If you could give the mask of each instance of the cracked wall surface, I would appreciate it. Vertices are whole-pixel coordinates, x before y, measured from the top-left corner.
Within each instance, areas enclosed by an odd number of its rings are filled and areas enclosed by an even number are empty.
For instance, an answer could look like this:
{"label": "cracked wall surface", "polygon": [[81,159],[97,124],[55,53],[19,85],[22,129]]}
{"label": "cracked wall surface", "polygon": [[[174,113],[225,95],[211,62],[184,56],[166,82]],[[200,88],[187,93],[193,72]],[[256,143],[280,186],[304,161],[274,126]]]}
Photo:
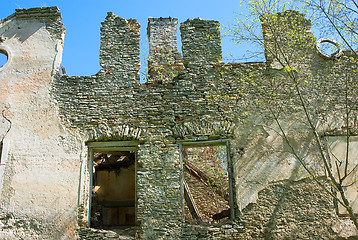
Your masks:
{"label": "cracked wall surface", "polygon": [[[0,21],[1,49],[9,53],[8,63],[0,69],[0,105],[3,116],[0,123],[0,135],[8,145],[6,165],[2,165],[1,193],[0,238],[30,237],[44,239],[92,239],[96,237],[117,239],[125,233],[108,230],[88,228],[88,203],[91,190],[89,185],[91,172],[86,143],[117,141],[134,141],[138,143],[136,158],[136,214],[137,226],[132,229],[134,233],[131,238],[156,239],[315,239],[319,236],[323,239],[346,238],[356,234],[349,219],[336,216],[332,198],[328,194],[318,189],[299,164],[289,153],[273,122],[267,121],[265,126],[260,125],[260,116],[247,110],[256,92],[242,92],[245,77],[254,75],[257,83],[283,74],[267,53],[267,63],[225,64],[221,62],[220,27],[217,21],[197,19],[189,19],[181,24],[182,57],[176,48],[176,29],[177,19],[150,19],[148,28],[150,45],[149,66],[151,70],[147,84],[139,84],[140,49],[139,36],[139,23],[132,19],[126,20],[109,12],[101,27],[100,72],[91,76],[70,76],[59,73],[64,34],[60,13],[56,7],[18,10],[12,15]],[[224,140],[229,140],[232,163],[232,175],[235,218],[224,224],[215,226],[191,225],[182,222],[182,199],[180,142]],[[310,71],[317,71],[328,64],[333,69],[342,65],[320,58],[314,49],[314,39],[309,30],[309,23],[298,12],[287,12],[290,18],[299,19],[300,27],[292,29],[305,35],[310,42],[298,51],[306,56],[302,65]],[[303,133],[295,143],[324,176],[323,168],[318,164],[317,149],[312,144],[312,136],[305,125],[294,121],[287,121],[291,134]],[[340,129],[341,120],[333,119],[330,130]]]}

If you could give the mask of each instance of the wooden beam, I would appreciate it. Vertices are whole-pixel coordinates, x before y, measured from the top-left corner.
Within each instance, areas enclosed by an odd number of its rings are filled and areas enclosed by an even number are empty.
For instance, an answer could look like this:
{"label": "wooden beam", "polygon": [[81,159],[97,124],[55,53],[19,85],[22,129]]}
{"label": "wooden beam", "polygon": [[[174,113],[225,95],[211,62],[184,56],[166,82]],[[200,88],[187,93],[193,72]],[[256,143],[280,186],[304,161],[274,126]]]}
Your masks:
{"label": "wooden beam", "polygon": [[177,143],[179,143],[184,146],[196,147],[203,146],[216,146],[223,145],[225,146],[228,141],[228,139],[218,139],[220,140],[215,140],[197,141],[177,141]]}
{"label": "wooden beam", "polygon": [[222,190],[222,188],[221,188],[215,184],[213,180],[203,172],[200,170],[195,166],[187,161],[185,161],[184,164],[185,167],[192,176],[196,177],[200,181],[208,185],[212,186],[215,192],[227,201],[229,202],[230,197],[228,192]]}
{"label": "wooden beam", "polygon": [[184,196],[186,203],[193,218],[197,220],[199,224],[203,223],[203,222],[200,216],[199,217],[199,212],[197,208],[194,200],[191,194],[188,186],[186,182],[184,181],[183,180],[184,190]]}
{"label": "wooden beam", "polygon": [[100,205],[107,208],[127,207],[135,207],[135,201],[133,200],[122,201],[118,200],[119,201],[113,200],[100,200],[102,201],[98,201],[99,205]]}
{"label": "wooden beam", "polygon": [[230,150],[230,141],[227,141],[226,145],[227,161],[227,168],[229,180],[229,193],[230,201],[229,200],[230,207],[230,219],[233,220],[234,220],[235,216],[234,197],[233,188],[233,172],[231,159]]}
{"label": "wooden beam", "polygon": [[228,217],[230,217],[231,211],[231,209],[226,209],[222,211],[213,215],[212,218],[214,220],[218,220]]}
{"label": "wooden beam", "polygon": [[93,148],[91,146],[91,148],[94,152],[107,153],[111,153],[117,151],[131,151],[133,152],[137,150],[139,148],[135,147],[93,147]]}
{"label": "wooden beam", "polygon": [[144,142],[140,141],[106,141],[108,142],[105,141],[101,142],[87,142],[86,145],[90,147],[100,148],[105,147],[136,147],[142,143]]}

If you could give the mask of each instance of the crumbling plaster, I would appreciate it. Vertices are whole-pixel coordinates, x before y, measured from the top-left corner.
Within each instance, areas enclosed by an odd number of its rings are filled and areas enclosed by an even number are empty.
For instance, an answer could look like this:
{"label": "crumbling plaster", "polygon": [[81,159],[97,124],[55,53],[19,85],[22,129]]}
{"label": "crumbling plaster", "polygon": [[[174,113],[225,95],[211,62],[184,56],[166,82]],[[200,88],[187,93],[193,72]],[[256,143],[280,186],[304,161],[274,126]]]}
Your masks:
{"label": "crumbling plaster", "polygon": [[64,33],[59,37],[52,34],[47,27],[59,20],[60,16],[54,19],[42,18],[38,20],[37,16],[45,13],[57,15],[57,8],[50,8],[37,12],[16,13],[0,23],[1,35],[4,41],[0,43],[0,48],[6,51],[9,56],[7,64],[0,69],[1,88],[0,103],[2,113],[1,122],[1,137],[9,143],[8,160],[4,168],[4,175],[2,180],[1,203],[1,208],[5,211],[21,217],[38,219],[43,227],[56,226],[53,230],[48,229],[44,232],[52,232],[50,236],[62,235],[62,231],[67,231],[68,226],[76,224],[76,210],[78,186],[79,170],[78,170],[82,154],[81,143],[61,124],[56,108],[56,104],[51,93],[53,77],[60,67]]}

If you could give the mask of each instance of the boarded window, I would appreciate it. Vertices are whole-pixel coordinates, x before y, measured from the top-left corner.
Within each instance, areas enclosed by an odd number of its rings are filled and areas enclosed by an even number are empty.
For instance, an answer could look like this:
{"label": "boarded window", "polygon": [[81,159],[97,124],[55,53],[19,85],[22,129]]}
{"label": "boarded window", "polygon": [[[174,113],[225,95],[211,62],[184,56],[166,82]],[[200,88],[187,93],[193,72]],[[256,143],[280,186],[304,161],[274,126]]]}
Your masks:
{"label": "boarded window", "polygon": [[184,206],[184,216],[185,222],[193,224],[201,223],[212,224],[223,222],[230,219],[232,213],[231,204],[232,203],[230,191],[231,185],[230,179],[231,175],[229,169],[228,149],[226,145],[209,145],[205,146],[205,141],[203,145],[195,146],[182,146],[183,174]]}
{"label": "boarded window", "polygon": [[[326,139],[327,145],[327,149],[329,154],[334,175],[338,180],[338,172],[342,179],[346,171],[348,175],[343,182],[343,185],[345,190],[346,196],[350,203],[355,213],[358,213],[358,170],[357,166],[358,164],[358,136],[350,136],[349,139],[348,150],[347,147],[347,138],[344,136],[327,136]],[[345,208],[341,204],[337,203],[337,211],[339,215],[344,215],[348,214]],[[348,151],[348,160],[347,171],[345,170],[347,155],[347,149]],[[336,193],[335,189],[332,190]],[[339,194],[336,195],[340,198]]]}

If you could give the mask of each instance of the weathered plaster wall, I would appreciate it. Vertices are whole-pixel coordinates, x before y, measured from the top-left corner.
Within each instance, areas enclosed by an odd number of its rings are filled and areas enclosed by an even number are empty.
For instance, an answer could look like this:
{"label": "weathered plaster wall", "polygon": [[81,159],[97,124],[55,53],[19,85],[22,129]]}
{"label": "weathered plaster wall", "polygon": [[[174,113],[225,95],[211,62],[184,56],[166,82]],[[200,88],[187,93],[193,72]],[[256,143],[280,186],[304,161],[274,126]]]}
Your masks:
{"label": "weathered plaster wall", "polygon": [[[7,161],[4,166],[1,194],[1,210],[14,217],[12,223],[5,217],[0,219],[10,224],[0,233],[2,238],[13,239],[28,236],[33,231],[39,230],[36,234],[46,238],[59,239],[65,234],[69,237],[75,234],[79,169],[82,142],[75,139],[67,129],[63,128],[58,115],[56,104],[51,92],[53,77],[60,67],[64,33],[64,29],[60,23],[61,17],[57,8],[19,10],[8,18],[1,21],[0,26],[0,32],[3,40],[0,44],[0,48],[5,50],[9,56],[8,63],[0,69],[0,107],[2,112],[0,132],[2,138],[9,143]],[[36,228],[32,229],[32,221],[36,221]],[[10,228],[19,228],[12,232]],[[18,221],[23,220],[19,227]]]}
{"label": "weathered plaster wall", "polygon": [[[174,43],[176,19],[153,19],[149,20],[150,43],[153,48],[152,55],[166,53],[162,50],[155,52],[157,44],[163,44],[173,53],[177,62],[171,63],[155,62],[175,68],[175,77],[165,74],[165,81],[148,81],[147,85],[138,82],[139,50],[139,24],[134,20],[126,20],[109,13],[101,29],[100,63],[103,69],[97,75],[72,77],[62,74],[57,74],[63,40],[59,18],[39,22],[33,16],[35,31],[23,40],[21,29],[16,31],[16,26],[30,22],[17,17],[34,12],[46,15],[47,11],[58,11],[52,8],[22,11],[1,22],[0,29],[1,36],[11,36],[0,43],[0,47],[20,52],[10,55],[10,62],[0,70],[0,86],[6,94],[1,96],[1,105],[7,118],[11,120],[11,129],[5,138],[11,140],[8,162],[4,173],[1,201],[5,203],[3,211],[20,219],[38,219],[46,226],[52,224],[55,228],[44,230],[45,234],[59,238],[72,238],[77,226],[80,239],[92,239],[96,237],[119,238],[118,234],[112,231],[87,229],[89,184],[89,167],[85,145],[87,141],[139,140],[136,175],[137,218],[136,237],[146,239],[263,239],[314,239],[318,236],[329,239],[355,234],[348,219],[336,217],[332,199],[309,180],[297,161],[293,159],[273,123],[268,120],[263,128],[259,112],[247,112],[248,107],[255,98],[255,91],[242,91],[247,85],[242,79],[254,75],[257,83],[281,74],[275,66],[266,63],[230,64],[221,64],[221,54],[219,22],[198,19],[186,20],[181,26],[183,57],[179,57]],[[181,167],[179,141],[202,141],[229,138],[231,147],[230,152],[233,168],[235,219],[221,226],[193,226],[182,223]],[[312,164],[317,164],[316,150],[306,127],[301,122],[287,122],[291,134],[307,132],[295,140],[297,146]],[[307,60],[302,66],[312,69],[327,63],[316,55],[312,41],[306,47]],[[307,34],[307,21],[300,21],[297,30],[300,34]],[[10,124],[3,118],[0,128],[4,136]],[[162,43],[154,36],[158,33],[170,36]],[[37,37],[46,40],[44,44],[37,44]],[[31,65],[22,64],[25,59],[31,60]],[[293,18],[303,16],[290,11]],[[33,54],[35,48],[45,56]],[[33,234],[42,234],[40,230],[35,229]],[[23,235],[31,231],[24,228]]]}

